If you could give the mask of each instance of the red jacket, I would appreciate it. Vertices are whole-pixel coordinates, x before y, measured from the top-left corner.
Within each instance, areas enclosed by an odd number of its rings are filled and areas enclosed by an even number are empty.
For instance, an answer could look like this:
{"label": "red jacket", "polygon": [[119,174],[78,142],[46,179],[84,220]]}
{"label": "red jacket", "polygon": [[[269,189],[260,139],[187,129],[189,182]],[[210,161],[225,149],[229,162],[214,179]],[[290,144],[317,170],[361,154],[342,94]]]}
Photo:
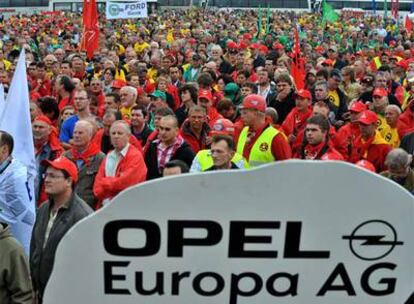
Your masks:
{"label": "red jacket", "polygon": [[222,115],[218,113],[217,109],[211,106],[208,112],[208,124],[211,129],[215,123],[218,119],[222,119],[223,117]]}
{"label": "red jacket", "polygon": [[[100,200],[112,198],[125,189],[132,186],[140,183],[146,180],[147,168],[142,154],[138,149],[131,145],[130,145],[126,154],[120,161],[117,167],[115,177],[107,177],[105,173],[105,168],[108,155],[103,161],[96,176],[93,188],[94,195]],[[97,207],[99,207],[100,203]]]}
{"label": "red jacket", "polygon": [[[92,141],[91,142],[95,144],[101,149],[103,134],[104,136],[104,130],[103,128],[97,131],[97,132],[92,139]],[[139,152],[143,153],[142,145],[141,145],[140,141],[136,139],[136,137],[131,134],[129,139],[129,143],[139,150]]]}
{"label": "red jacket", "polygon": [[387,154],[392,150],[392,146],[387,143],[383,138],[379,132],[380,131],[376,131],[375,135],[373,137],[366,141],[362,139],[362,136],[360,136],[355,140],[354,146],[356,150],[356,155],[358,157],[351,160],[354,163],[362,159],[370,161],[375,167],[378,173],[386,170],[385,161]]}
{"label": "red jacket", "polygon": [[295,156],[293,157],[301,159],[322,160],[334,160],[343,161],[344,157],[338,151],[333,148],[331,142],[327,142],[329,143],[323,142],[315,146],[308,144],[305,146],[303,156],[301,151],[296,152]]}
{"label": "red jacket", "polygon": [[296,135],[300,132],[305,129],[307,119],[312,116],[312,107],[309,107],[307,112],[306,113],[302,113],[298,111],[297,107],[296,107],[292,109],[283,122],[281,126],[286,136],[292,135],[290,134]]}
{"label": "red jacket", "polygon": [[413,111],[409,108],[408,108],[400,115],[397,127],[398,129],[399,137],[401,138],[408,133],[414,131],[414,115]]}
{"label": "red jacket", "polygon": [[202,132],[201,130],[200,138],[197,138],[196,136],[192,131],[190,127],[190,121],[186,120],[180,129],[180,133],[179,133],[190,146],[193,151],[193,152],[198,153],[197,152],[206,148],[206,141],[210,128],[207,123],[204,123],[202,127]]}
{"label": "red jacket", "polygon": [[343,154],[346,160],[349,160],[355,158],[353,154],[357,153],[356,152],[353,145],[355,141],[360,135],[360,129],[357,123],[347,123],[347,124],[340,128],[338,132],[337,133],[339,137],[343,142],[346,148],[346,152],[347,153]]}

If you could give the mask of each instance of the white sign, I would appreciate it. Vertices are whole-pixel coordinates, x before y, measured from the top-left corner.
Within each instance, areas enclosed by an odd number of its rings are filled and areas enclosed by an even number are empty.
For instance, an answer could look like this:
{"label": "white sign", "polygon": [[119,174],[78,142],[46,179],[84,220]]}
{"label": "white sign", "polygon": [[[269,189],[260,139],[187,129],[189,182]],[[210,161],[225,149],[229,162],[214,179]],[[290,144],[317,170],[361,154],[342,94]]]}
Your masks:
{"label": "white sign", "polygon": [[118,19],[141,18],[145,18],[148,16],[147,1],[145,0],[138,0],[134,1],[125,2],[111,1],[106,1],[106,15],[107,19]]}
{"label": "white sign", "polygon": [[115,198],[112,204],[76,225],[64,238],[58,248],[53,272],[44,297],[44,304],[101,303],[144,304],[244,304],[259,303],[330,304],[335,303],[348,304],[404,304],[414,291],[414,247],[413,228],[414,204],[413,197],[398,185],[380,176],[346,163],[289,161],[245,171],[210,172],[201,174],[190,174],[148,182],[125,191]]}

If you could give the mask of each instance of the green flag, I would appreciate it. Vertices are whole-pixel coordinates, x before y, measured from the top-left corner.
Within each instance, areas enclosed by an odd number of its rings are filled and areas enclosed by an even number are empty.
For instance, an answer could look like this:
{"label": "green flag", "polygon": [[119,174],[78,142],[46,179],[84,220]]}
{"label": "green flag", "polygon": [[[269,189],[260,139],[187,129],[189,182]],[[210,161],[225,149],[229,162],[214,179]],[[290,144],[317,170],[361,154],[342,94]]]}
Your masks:
{"label": "green flag", "polygon": [[257,26],[257,33],[256,37],[258,38],[260,36],[262,28],[262,9],[260,5],[259,7],[258,15]]}
{"label": "green flag", "polygon": [[270,9],[270,5],[268,5],[266,13],[266,35],[269,34],[270,30],[270,16],[271,14]]}
{"label": "green flag", "polygon": [[326,2],[326,0],[324,0],[322,4],[322,23],[324,24],[327,22],[335,22],[337,21],[339,17],[338,15],[332,7],[331,5]]}
{"label": "green flag", "polygon": [[387,8],[387,0],[384,0],[384,21],[387,17],[387,13],[388,15]]}

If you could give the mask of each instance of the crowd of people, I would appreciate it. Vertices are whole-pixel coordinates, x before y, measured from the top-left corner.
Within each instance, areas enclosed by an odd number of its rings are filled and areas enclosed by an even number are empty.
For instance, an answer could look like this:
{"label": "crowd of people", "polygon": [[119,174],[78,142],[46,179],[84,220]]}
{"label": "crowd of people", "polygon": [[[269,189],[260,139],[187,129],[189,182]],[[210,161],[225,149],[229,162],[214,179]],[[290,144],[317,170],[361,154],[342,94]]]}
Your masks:
{"label": "crowd of people", "polygon": [[[165,176],[228,169],[239,170],[290,159],[343,161],[353,163],[392,180],[414,194],[414,175],[412,159],[414,148],[414,38],[412,31],[393,20],[375,16],[345,16],[335,23],[322,23],[320,14],[284,12],[275,11],[259,25],[257,11],[210,11],[190,9],[181,11],[167,10],[152,14],[146,19],[109,21],[100,15],[100,45],[91,59],[79,48],[82,31],[80,15],[71,13],[39,14],[28,16],[13,16],[0,22],[0,82],[7,93],[20,51],[25,48],[30,98],[30,108],[37,169],[34,198],[38,209],[29,248],[23,252],[10,237],[20,210],[7,199],[0,198],[0,248],[0,263],[18,264],[11,279],[0,274],[0,303],[30,303],[34,298],[40,303],[53,266],[55,251],[62,237],[74,223],[111,202],[112,198],[128,187]],[[8,182],[20,197],[12,198],[23,206],[27,203],[24,175],[18,176],[23,166],[12,157],[14,138],[4,131],[0,131],[0,189]],[[293,55],[295,27],[299,32],[304,84],[301,88],[291,70],[293,64],[297,64]],[[10,271],[8,267],[0,267],[0,273]],[[23,258],[30,255],[30,264]]]}

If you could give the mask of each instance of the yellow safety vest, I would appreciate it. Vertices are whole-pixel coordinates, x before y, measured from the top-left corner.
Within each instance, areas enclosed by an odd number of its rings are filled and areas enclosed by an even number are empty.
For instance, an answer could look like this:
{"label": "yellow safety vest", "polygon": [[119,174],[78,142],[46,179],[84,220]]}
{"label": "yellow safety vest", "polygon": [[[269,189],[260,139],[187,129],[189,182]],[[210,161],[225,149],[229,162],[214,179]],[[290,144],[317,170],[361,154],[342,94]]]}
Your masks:
{"label": "yellow safety vest", "polygon": [[[281,132],[271,126],[268,126],[257,139],[252,148],[250,152],[249,159],[249,163],[250,167],[254,167],[258,166],[275,161],[275,159],[272,153],[271,149],[273,138]],[[242,156],[246,144],[248,133],[249,127],[245,127],[240,134],[237,146],[237,152]]]}
{"label": "yellow safety vest", "polygon": [[[211,151],[210,149],[206,149],[204,150],[200,150],[197,154],[197,159],[200,165],[201,172],[205,171],[210,168],[214,165],[213,159],[211,155]],[[245,169],[249,168],[248,163],[243,157],[243,156],[237,153],[236,152],[232,159],[232,162],[237,165],[239,162],[244,161],[244,163]]]}

